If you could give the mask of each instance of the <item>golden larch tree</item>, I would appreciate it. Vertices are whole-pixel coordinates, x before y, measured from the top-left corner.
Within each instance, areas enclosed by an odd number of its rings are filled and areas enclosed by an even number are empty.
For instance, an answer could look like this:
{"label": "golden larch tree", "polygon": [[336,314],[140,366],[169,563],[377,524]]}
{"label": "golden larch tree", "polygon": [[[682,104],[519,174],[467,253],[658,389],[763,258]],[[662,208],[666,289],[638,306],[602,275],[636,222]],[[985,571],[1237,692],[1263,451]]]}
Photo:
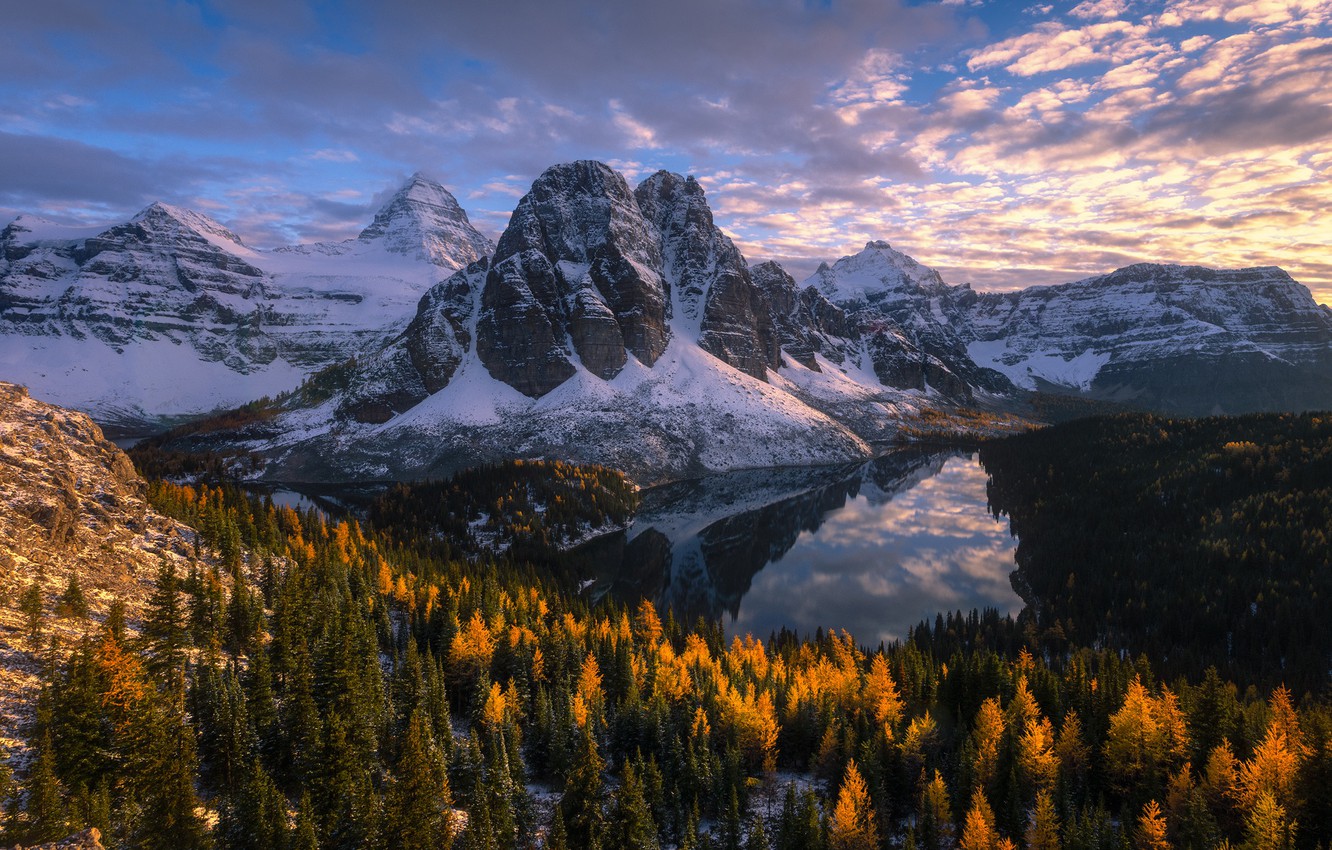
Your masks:
{"label": "golden larch tree", "polygon": [[876,850],[880,845],[874,810],[866,784],[853,758],[848,764],[829,827],[829,847],[833,850]]}

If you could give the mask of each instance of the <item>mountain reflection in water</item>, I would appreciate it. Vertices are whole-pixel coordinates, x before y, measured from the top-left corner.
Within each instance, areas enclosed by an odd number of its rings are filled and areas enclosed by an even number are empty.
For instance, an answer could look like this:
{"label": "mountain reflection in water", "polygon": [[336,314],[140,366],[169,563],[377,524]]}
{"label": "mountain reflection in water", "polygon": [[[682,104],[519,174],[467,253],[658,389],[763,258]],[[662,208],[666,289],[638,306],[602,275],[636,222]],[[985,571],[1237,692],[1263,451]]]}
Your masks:
{"label": "mountain reflection in water", "polygon": [[728,635],[751,633],[763,639],[783,627],[810,634],[818,627],[848,630],[863,645],[903,638],[911,626],[942,611],[996,608],[1001,614],[1016,613],[1023,603],[1010,585],[1016,542],[1009,534],[1007,520],[993,517],[986,506],[986,474],[972,455],[955,451],[908,450],[851,466],[740,472],[650,489],[632,526],[622,534],[598,541],[581,552],[599,576],[591,592],[629,599],[645,595],[687,623],[698,617],[722,620]]}

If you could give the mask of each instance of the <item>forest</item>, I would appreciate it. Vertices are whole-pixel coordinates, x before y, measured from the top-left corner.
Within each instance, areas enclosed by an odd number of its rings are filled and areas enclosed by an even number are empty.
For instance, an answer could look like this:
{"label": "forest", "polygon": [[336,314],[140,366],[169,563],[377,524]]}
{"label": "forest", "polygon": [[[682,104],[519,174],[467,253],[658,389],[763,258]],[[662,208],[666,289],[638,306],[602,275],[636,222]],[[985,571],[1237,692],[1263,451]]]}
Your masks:
{"label": "forest", "polygon": [[1038,628],[1050,646],[1100,646],[1150,656],[1165,674],[1190,674],[1212,665],[1235,682],[1270,688],[1283,683],[1300,693],[1324,691],[1332,664],[1332,624],[1325,607],[1332,599],[1332,572],[1326,569],[1332,542],[1332,416],[1325,414],[1269,414],[1201,419],[1174,419],[1137,414],[1077,421],[983,446],[980,457],[990,477],[989,497],[993,510],[1008,516],[1019,541],[1017,557],[1027,600],[1034,603]]}
{"label": "forest", "polygon": [[[478,555],[447,539],[485,516],[527,526],[532,500],[597,493],[594,517],[619,517],[633,498],[607,471],[518,464],[480,472],[470,495],[459,479],[391,493],[366,523],[283,507],[228,485],[151,482],[152,505],[199,530],[196,563],[181,571],[164,562],[139,632],[115,609],[76,646],[54,646],[35,617],[27,640],[45,667],[30,770],[5,784],[4,842],[30,844],[95,825],[109,846],[139,848],[706,848],[782,850],[1320,847],[1332,842],[1332,709],[1311,675],[1286,688],[1265,653],[1244,650],[1261,632],[1237,634],[1235,657],[1159,651],[1182,624],[1148,624],[1147,610],[1169,619],[1211,615],[1188,594],[1220,592],[1218,607],[1242,598],[1229,582],[1261,582],[1260,613],[1296,603],[1294,558],[1326,552],[1313,521],[1322,420],[1301,417],[1184,423],[1140,417],[1081,422],[983,448],[995,495],[1028,541],[1050,523],[1076,519],[1062,501],[1091,479],[1127,503],[1084,515],[1100,546],[1147,534],[1139,554],[1206,552],[1228,540],[1287,558],[1250,576],[1179,582],[1158,560],[1129,604],[1090,614],[1078,607],[1097,586],[1078,560],[1062,598],[1049,580],[1029,579],[1050,601],[1016,620],[987,612],[941,614],[892,646],[864,647],[846,632],[724,639],[718,623],[681,623],[647,603],[585,602],[571,582],[513,551]],[[1219,505],[1156,539],[1140,511],[1188,513],[1182,499]],[[1254,483],[1281,475],[1289,501],[1271,505]],[[1306,597],[1318,590],[1313,569],[1298,579]],[[1269,522],[1293,535],[1257,533]]]}

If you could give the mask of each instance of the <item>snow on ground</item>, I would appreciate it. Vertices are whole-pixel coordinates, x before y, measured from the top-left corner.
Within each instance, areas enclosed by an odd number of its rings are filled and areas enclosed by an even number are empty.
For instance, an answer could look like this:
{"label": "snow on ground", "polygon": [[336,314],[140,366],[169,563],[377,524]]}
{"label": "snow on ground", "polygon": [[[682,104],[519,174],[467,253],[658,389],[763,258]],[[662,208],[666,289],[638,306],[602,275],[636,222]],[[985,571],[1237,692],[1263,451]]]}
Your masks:
{"label": "snow on ground", "polygon": [[265,395],[275,395],[299,385],[306,371],[279,359],[242,375],[221,362],[199,359],[192,348],[166,338],[136,340],[119,351],[97,338],[78,339],[70,336],[34,336],[22,338],[26,345],[0,346],[0,377],[30,387],[35,396],[57,404],[94,413],[105,421],[154,416],[192,414],[237,406]]}
{"label": "snow on ground", "polygon": [[1075,356],[1045,351],[1022,352],[1010,349],[1008,341],[1001,339],[988,341],[973,341],[967,346],[968,356],[979,365],[995,369],[1003,374],[1020,387],[1032,390],[1037,389],[1037,379],[1084,391],[1089,390],[1098,372],[1112,359],[1109,352],[1096,352],[1089,348]]}

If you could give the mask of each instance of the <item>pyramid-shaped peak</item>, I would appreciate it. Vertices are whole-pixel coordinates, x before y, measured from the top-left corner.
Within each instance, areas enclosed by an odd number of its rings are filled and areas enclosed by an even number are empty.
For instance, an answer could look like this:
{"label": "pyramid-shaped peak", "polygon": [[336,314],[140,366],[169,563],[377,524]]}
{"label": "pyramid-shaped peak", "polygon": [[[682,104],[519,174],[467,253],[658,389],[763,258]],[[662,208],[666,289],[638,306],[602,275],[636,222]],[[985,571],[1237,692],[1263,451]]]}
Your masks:
{"label": "pyramid-shaped peak", "polygon": [[395,201],[402,200],[415,203],[441,207],[447,209],[461,209],[455,197],[438,181],[418,171],[413,174],[402,186],[386,206],[391,206]]}
{"label": "pyramid-shaped peak", "polygon": [[450,268],[459,268],[489,254],[493,247],[491,241],[472,226],[465,212],[452,193],[437,181],[417,171],[403,184],[376,213],[373,221],[357,238],[362,242],[381,240],[390,252],[416,256]]}

